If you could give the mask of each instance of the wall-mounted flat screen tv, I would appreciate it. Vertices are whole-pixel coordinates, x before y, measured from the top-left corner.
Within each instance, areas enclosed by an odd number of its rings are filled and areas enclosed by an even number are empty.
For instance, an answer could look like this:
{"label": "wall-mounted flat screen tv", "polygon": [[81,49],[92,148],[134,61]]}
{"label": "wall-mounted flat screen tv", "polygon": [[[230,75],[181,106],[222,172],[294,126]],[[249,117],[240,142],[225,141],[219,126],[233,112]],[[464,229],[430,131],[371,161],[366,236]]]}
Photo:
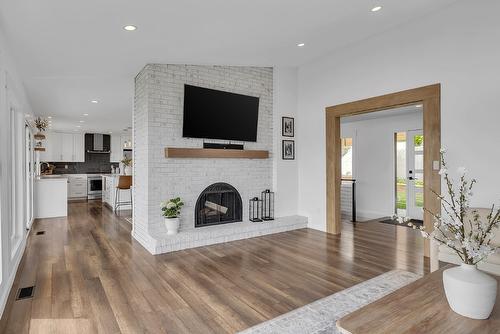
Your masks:
{"label": "wall-mounted flat screen tv", "polygon": [[184,92],[183,137],[256,142],[257,138],[257,132],[259,101],[258,97],[249,96],[205,88],[189,85],[184,85]]}

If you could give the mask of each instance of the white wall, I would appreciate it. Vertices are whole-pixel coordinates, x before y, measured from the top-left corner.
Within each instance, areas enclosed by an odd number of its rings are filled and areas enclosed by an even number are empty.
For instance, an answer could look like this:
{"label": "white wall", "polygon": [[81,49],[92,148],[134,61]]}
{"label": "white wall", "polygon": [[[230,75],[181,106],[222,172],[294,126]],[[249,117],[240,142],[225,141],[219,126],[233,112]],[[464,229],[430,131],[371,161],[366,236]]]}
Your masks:
{"label": "white wall", "polygon": [[285,67],[275,67],[273,75],[273,100],[274,136],[274,152],[277,152],[273,156],[273,186],[275,193],[275,213],[277,217],[288,216],[297,214],[298,208],[298,167],[297,160],[299,157],[296,153],[296,160],[282,160],[282,139],[294,140],[297,146],[297,130],[295,127],[295,138],[282,137],[281,125],[282,117],[296,117],[297,109],[297,68]]}
{"label": "white wall", "polygon": [[[27,233],[25,228],[26,216],[25,203],[23,194],[24,142],[24,115],[27,113],[31,114],[31,109],[27,100],[23,86],[17,72],[16,67],[8,51],[8,46],[2,32],[0,32],[0,220],[0,256],[1,260],[0,283],[0,314],[3,312],[18,266],[24,252]],[[11,107],[16,111],[11,114]]]}
{"label": "white wall", "polygon": [[394,133],[402,131],[422,129],[423,113],[415,113],[349,122],[342,122],[341,127],[341,137],[353,137],[353,176],[356,180],[356,194],[357,216],[367,218],[380,218],[394,214],[395,200],[395,178]]}
{"label": "white wall", "polygon": [[299,194],[299,213],[310,218],[310,227],[325,230],[326,213],[325,166],[325,107],[440,82],[442,86],[442,145],[448,149],[451,166],[464,165],[478,181],[472,205],[487,206],[500,198],[500,178],[496,176],[500,160],[499,150],[500,134],[498,127],[500,120],[499,88],[500,84],[500,44],[497,39],[500,34],[500,1],[492,0],[460,1],[440,11],[414,21],[306,65],[299,67],[298,112],[298,130],[302,139],[298,142]]}

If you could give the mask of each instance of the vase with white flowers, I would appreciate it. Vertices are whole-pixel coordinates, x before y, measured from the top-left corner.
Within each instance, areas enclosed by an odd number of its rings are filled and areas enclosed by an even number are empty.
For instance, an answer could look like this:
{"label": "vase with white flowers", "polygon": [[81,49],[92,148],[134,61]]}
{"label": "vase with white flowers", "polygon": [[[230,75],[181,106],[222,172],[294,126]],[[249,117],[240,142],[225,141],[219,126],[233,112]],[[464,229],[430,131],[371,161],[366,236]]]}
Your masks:
{"label": "vase with white flowers", "polygon": [[473,195],[472,189],[477,180],[468,178],[466,169],[462,167],[457,168],[458,184],[454,186],[454,180],[450,177],[445,158],[445,150],[441,149],[441,168],[439,172],[445,182],[447,190],[447,195],[443,196],[431,190],[441,201],[442,214],[438,214],[424,208],[433,217],[434,223],[434,231],[428,231],[422,226],[418,227],[412,224],[409,218],[397,217],[399,223],[405,223],[420,231],[423,237],[447,246],[457,255],[461,262],[460,266],[447,269],[443,272],[443,283],[446,297],[451,308],[458,314],[475,319],[484,319],[488,318],[494,307],[497,291],[497,280],[477,269],[477,264],[483,261],[490,255],[498,251],[499,247],[492,243],[496,230],[500,225],[500,209],[495,209],[495,205],[492,205],[487,214],[481,216],[477,209],[470,208],[470,199]]}
{"label": "vase with white flowers", "polygon": [[165,225],[167,229],[167,235],[174,235],[178,233],[180,222],[179,218],[181,211],[181,209],[184,204],[180,198],[176,197],[171,199],[166,202],[162,203],[161,204],[162,215],[164,216]]}

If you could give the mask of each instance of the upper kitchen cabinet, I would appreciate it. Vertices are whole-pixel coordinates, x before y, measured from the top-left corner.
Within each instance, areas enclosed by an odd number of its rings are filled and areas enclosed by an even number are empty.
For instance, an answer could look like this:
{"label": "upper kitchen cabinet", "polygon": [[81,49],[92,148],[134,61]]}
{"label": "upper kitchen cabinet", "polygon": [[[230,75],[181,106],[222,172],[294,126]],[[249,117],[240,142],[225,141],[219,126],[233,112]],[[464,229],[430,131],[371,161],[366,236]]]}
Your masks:
{"label": "upper kitchen cabinet", "polygon": [[117,134],[112,134],[111,137],[111,148],[110,161],[113,162],[120,162],[122,159],[123,155],[123,151],[121,139],[121,135]]}
{"label": "upper kitchen cabinet", "polygon": [[47,132],[45,141],[46,151],[41,153],[40,158],[41,161],[50,162],[84,162],[85,160],[83,134],[79,133],[73,134],[74,133]]}
{"label": "upper kitchen cabinet", "polygon": [[84,135],[83,133],[79,133],[77,134],[73,134],[73,146],[74,162],[85,162],[85,150]]}
{"label": "upper kitchen cabinet", "polygon": [[123,158],[124,155],[123,152],[124,149],[132,149],[131,135],[127,134],[112,134],[111,137],[111,150],[110,161],[113,162],[120,162]]}

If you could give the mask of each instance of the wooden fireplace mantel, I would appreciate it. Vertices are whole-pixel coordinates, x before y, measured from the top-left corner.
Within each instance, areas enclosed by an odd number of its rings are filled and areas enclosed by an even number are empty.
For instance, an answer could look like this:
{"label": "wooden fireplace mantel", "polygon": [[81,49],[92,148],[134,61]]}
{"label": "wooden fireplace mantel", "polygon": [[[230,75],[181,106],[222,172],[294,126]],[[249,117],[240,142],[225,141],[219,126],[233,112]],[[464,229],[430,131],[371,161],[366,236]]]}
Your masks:
{"label": "wooden fireplace mantel", "polygon": [[194,148],[182,148],[167,147],[165,150],[165,157],[168,158],[228,158],[261,159],[265,159],[269,158],[269,151],[265,150],[246,150],[224,149],[216,149]]}

